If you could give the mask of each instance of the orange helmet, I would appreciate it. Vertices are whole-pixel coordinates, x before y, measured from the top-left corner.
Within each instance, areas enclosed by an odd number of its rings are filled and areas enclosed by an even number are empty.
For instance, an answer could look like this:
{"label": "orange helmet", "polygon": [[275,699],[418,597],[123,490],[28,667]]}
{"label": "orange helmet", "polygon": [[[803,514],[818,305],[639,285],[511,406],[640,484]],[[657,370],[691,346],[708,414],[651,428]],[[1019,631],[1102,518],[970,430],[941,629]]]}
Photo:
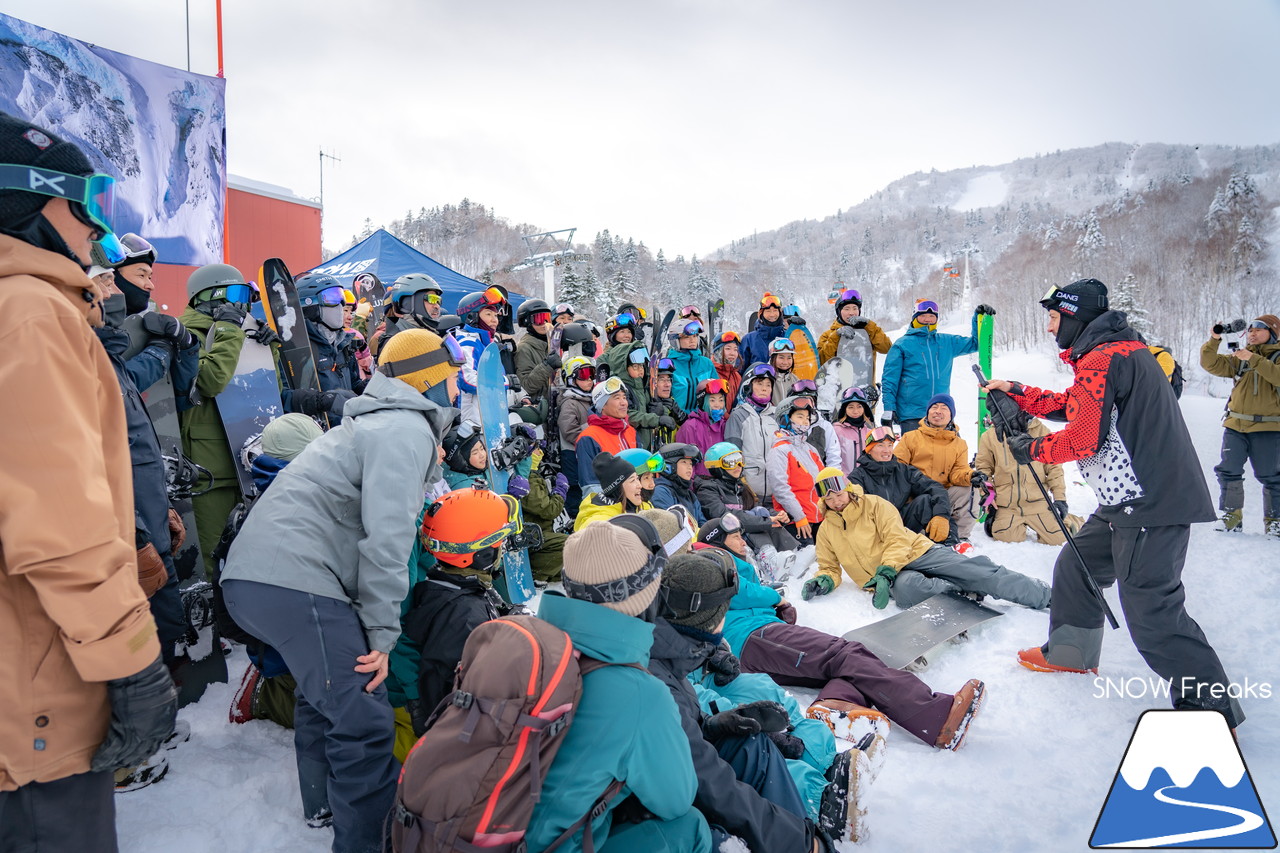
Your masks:
{"label": "orange helmet", "polygon": [[426,509],[420,531],[421,544],[442,562],[460,568],[470,567],[479,555],[485,569],[492,565],[498,546],[510,535],[520,531],[518,505],[514,499],[477,486],[448,492]]}

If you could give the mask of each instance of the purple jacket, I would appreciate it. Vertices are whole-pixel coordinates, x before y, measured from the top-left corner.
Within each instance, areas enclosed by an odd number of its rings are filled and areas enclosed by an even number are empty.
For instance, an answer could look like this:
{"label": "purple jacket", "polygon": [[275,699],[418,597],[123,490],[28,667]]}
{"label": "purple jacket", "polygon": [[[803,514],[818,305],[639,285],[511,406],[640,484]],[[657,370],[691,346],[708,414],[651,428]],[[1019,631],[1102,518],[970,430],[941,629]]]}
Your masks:
{"label": "purple jacket", "polygon": [[[711,446],[724,440],[725,427],[728,419],[728,412],[718,423],[713,424],[708,413],[702,410],[693,410],[674,436],[676,442],[692,444],[699,448],[704,456]],[[695,476],[707,476],[708,472],[702,461],[695,464],[694,472]]]}

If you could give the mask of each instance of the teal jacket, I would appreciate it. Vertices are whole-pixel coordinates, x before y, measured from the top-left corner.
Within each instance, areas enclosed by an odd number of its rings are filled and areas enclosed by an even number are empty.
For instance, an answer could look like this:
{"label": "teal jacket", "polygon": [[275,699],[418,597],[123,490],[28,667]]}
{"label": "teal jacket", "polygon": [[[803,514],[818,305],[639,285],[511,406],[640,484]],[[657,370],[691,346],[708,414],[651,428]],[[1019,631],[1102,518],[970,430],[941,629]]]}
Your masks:
{"label": "teal jacket", "polygon": [[668,350],[666,356],[672,360],[674,369],[672,391],[671,396],[684,412],[688,413],[696,409],[696,396],[698,384],[703,380],[716,379],[719,375],[713,362],[698,350],[681,350],[673,348]]}
{"label": "teal jacket", "polygon": [[739,579],[739,590],[730,603],[723,632],[724,639],[728,641],[734,654],[739,655],[748,636],[754,631],[771,624],[782,623],[773,609],[783,598],[777,591],[760,583],[755,565],[733,554]]}
{"label": "teal jacket", "polygon": [[[419,699],[418,682],[418,668],[420,653],[418,646],[402,632],[389,656],[389,670],[386,682],[389,703],[394,707],[405,707],[408,701]],[[433,554],[422,546],[420,537],[415,535],[412,550],[407,564],[409,592],[401,603],[400,614],[402,621],[412,607],[413,588],[425,578],[438,562]],[[425,510],[425,505],[416,520],[416,528],[420,530]]]}
{"label": "teal jacket", "polygon": [[973,317],[970,337],[943,333],[923,327],[911,328],[893,344],[885,361],[881,379],[883,411],[893,411],[900,423],[925,417],[928,401],[938,393],[951,393],[951,373],[954,359],[963,355],[978,352],[976,313]]}
{"label": "teal jacket", "polygon": [[[542,850],[586,813],[613,780],[624,780],[625,786],[606,812],[593,822],[593,841],[599,850],[611,834],[612,810],[632,794],[658,819],[668,821],[686,816],[692,808],[697,786],[689,745],[681,726],[678,710],[666,685],[646,671],[653,639],[653,625],[599,605],[545,592],[537,615],[566,632],[581,652],[607,662],[640,666],[607,666],[589,673],[584,679],[582,696],[562,745],[546,777],[540,801],[535,805],[527,836],[529,850]],[[582,849],[581,829],[563,849]],[[702,820],[702,834],[709,833]]]}

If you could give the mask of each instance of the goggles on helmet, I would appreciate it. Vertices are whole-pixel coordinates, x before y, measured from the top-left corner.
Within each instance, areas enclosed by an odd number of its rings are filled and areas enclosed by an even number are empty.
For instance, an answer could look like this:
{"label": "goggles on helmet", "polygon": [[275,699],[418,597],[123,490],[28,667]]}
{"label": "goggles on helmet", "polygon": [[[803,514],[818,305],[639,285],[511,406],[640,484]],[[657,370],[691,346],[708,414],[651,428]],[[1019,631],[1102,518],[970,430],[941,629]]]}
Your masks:
{"label": "goggles on helmet", "polygon": [[814,406],[813,401],[807,396],[798,396],[791,399],[789,406],[791,410],[801,410],[812,411]]}
{"label": "goggles on helmet", "polygon": [[685,306],[680,309],[679,316],[682,319],[687,319],[691,317],[701,318],[700,309],[695,305],[690,304]]}
{"label": "goggles on helmet", "polygon": [[666,373],[674,373],[674,362],[671,358],[659,358],[657,364],[657,371],[659,374]]}
{"label": "goggles on helmet", "polygon": [[741,344],[741,337],[733,331],[722,332],[718,338],[718,342],[723,345],[732,343],[737,344]]}
{"label": "goggles on helmet", "polygon": [[125,260],[140,258],[150,255],[158,258],[158,253],[152,245],[144,238],[134,233],[130,232],[119,237],[119,241],[125,252]]}
{"label": "goggles on helmet", "polygon": [[222,300],[235,304],[248,305],[255,301],[257,297],[257,290],[245,282],[244,284],[233,284],[205,289],[196,295],[198,302]]}
{"label": "goggles on helmet", "polygon": [[581,381],[588,380],[594,382],[596,371],[595,366],[588,364],[585,364],[572,368],[569,374],[572,381]]}
{"label": "goggles on helmet", "polygon": [[597,584],[589,584],[571,578],[566,575],[561,578],[566,593],[573,598],[600,604],[621,602],[646,589],[659,579],[666,562],[666,554],[660,535],[652,523],[634,514],[625,514],[611,518],[606,522],[630,531],[637,536],[649,553],[645,564],[627,576]]}
{"label": "goggles on helmet", "polygon": [[833,290],[828,296],[829,303],[836,304],[847,302],[856,302],[861,303],[862,301],[859,291],[852,289]]}
{"label": "goggles on helmet", "polygon": [[661,455],[655,453],[635,466],[635,472],[639,475],[650,473],[656,474],[664,469],[665,465],[665,461]]}
{"label": "goggles on helmet", "polygon": [[324,306],[335,306],[344,304],[346,292],[341,286],[333,286],[320,290],[315,297],[319,305]]}
{"label": "goggles on helmet", "polygon": [[423,544],[429,551],[454,554],[469,554],[487,549],[499,544],[507,538],[521,532],[522,524],[519,505],[511,495],[499,495],[508,506],[508,520],[503,526],[487,535],[475,540],[464,542],[448,542],[423,536],[419,537]]}
{"label": "goggles on helmet", "polygon": [[761,310],[772,307],[781,309],[782,305],[780,299],[769,292],[767,292],[762,295],[760,302],[760,306]]}
{"label": "goggles on helmet", "polygon": [[896,443],[898,437],[890,427],[883,426],[879,426],[867,433],[864,439],[864,447],[869,448],[872,444],[884,441],[888,441]]}
{"label": "goggles on helmet", "polygon": [[102,173],[80,176],[39,167],[13,164],[0,164],[0,189],[12,189],[67,200],[71,210],[78,220],[94,229],[91,239],[100,246],[109,264],[116,265],[128,257],[127,250],[113,232],[114,188],[115,180],[112,176]]}
{"label": "goggles on helmet", "polygon": [[553,310],[553,315],[558,316],[565,314],[572,316],[575,314],[573,306],[568,303],[558,303]]}
{"label": "goggles on helmet", "polygon": [[717,460],[707,459],[705,463],[707,467],[712,468],[718,467],[727,469],[741,467],[744,463],[744,455],[742,451],[738,450],[724,454]]}
{"label": "goggles on helmet", "polygon": [[815,485],[816,490],[819,497],[824,497],[830,494],[842,491],[848,486],[848,481],[846,477],[842,475],[833,475],[826,478],[818,480]]}
{"label": "goggles on helmet", "polygon": [[921,300],[916,303],[914,311],[915,315],[930,313],[937,315],[941,312],[938,305],[935,301],[929,300]]}
{"label": "goggles on helmet", "polygon": [[778,353],[794,353],[796,348],[794,343],[788,338],[780,337],[772,340],[769,344],[769,350],[771,354]]}
{"label": "goggles on helmet", "polygon": [[682,336],[694,336],[702,334],[704,330],[703,324],[699,320],[694,320],[684,325],[680,330],[679,334]]}
{"label": "goggles on helmet", "polygon": [[786,317],[799,317],[801,313],[799,306],[795,305],[788,305],[783,310],[783,315]]}
{"label": "goggles on helmet", "polygon": [[717,378],[715,379],[704,380],[701,384],[700,392],[707,395],[716,394],[727,394],[727,385],[723,379]]}
{"label": "goggles on helmet", "polygon": [[452,335],[446,335],[441,338],[441,345],[439,349],[379,365],[378,371],[389,377],[397,377],[429,368],[442,363],[447,363],[453,367],[462,367],[466,362],[465,349]]}
{"label": "goggles on helmet", "polygon": [[772,365],[760,363],[749,366],[744,377],[751,378],[768,377],[772,379],[776,379],[776,370]]}
{"label": "goggles on helmet", "polygon": [[804,399],[808,399],[808,395],[817,395],[817,383],[813,380],[800,379],[792,384],[791,391],[792,395],[806,395]]}
{"label": "goggles on helmet", "polygon": [[840,399],[842,403],[854,402],[867,403],[866,395],[862,388],[856,386],[852,386],[842,391]]}
{"label": "goggles on helmet", "polygon": [[646,364],[649,358],[648,350],[642,347],[638,347],[630,351],[628,358],[629,364]]}
{"label": "goggles on helmet", "polygon": [[597,388],[603,387],[607,394],[612,395],[623,391],[623,383],[620,377],[614,376],[610,376],[598,384]]}
{"label": "goggles on helmet", "polygon": [[507,303],[506,295],[502,289],[496,286],[490,286],[483,291],[483,295],[486,301],[490,305],[499,305]]}

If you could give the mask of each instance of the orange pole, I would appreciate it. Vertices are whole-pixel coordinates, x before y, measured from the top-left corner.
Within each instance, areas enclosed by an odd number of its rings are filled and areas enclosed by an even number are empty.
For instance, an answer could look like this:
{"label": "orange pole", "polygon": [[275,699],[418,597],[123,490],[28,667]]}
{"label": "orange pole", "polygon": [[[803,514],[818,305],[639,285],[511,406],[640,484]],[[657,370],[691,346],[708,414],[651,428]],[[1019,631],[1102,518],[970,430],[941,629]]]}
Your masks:
{"label": "orange pole", "polygon": [[223,41],[222,6],[222,0],[216,0],[216,26],[217,48],[217,77],[224,78]]}

